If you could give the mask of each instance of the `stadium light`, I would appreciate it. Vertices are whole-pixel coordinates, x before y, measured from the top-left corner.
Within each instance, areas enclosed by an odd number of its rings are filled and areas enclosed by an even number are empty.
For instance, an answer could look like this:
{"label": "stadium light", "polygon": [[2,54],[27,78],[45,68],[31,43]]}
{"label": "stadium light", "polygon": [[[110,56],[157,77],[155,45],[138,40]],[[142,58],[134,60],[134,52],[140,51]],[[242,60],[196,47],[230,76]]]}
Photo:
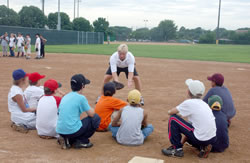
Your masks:
{"label": "stadium light", "polygon": [[75,8],[76,0],[74,0],[74,20],[75,18]]}
{"label": "stadium light", "polygon": [[61,23],[60,10],[60,0],[58,0],[58,19],[57,30],[61,30]]}
{"label": "stadium light", "polygon": [[42,11],[44,15],[44,6],[45,0],[42,0]]}
{"label": "stadium light", "polygon": [[7,7],[9,10],[9,0],[7,0]]}
{"label": "stadium light", "polygon": [[219,34],[220,22],[220,18],[221,4],[221,0],[219,0],[219,6],[218,17],[218,21],[216,35],[216,43],[218,46],[219,42]]}

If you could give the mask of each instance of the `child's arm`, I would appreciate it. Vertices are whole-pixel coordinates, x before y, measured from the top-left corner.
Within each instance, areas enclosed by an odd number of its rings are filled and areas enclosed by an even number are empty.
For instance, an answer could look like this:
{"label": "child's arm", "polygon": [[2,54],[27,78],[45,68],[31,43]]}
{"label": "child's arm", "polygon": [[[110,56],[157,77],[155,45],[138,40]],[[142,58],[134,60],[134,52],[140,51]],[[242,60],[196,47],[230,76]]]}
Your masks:
{"label": "child's arm", "polygon": [[176,107],[168,111],[168,115],[172,115],[180,113],[179,112]]}
{"label": "child's arm", "polygon": [[144,110],[144,118],[142,122],[142,127],[146,127],[148,123],[147,124],[147,119],[148,115]]}
{"label": "child's arm", "polygon": [[94,109],[93,108],[89,108],[91,109],[86,112],[89,117],[94,117],[95,113]]}
{"label": "child's arm", "polygon": [[35,112],[36,110],[36,108],[26,108],[25,104],[24,103],[22,95],[18,95],[20,94],[17,95],[12,98],[14,102],[15,101],[16,102],[23,112]]}
{"label": "child's arm", "polygon": [[112,127],[119,127],[120,126],[119,121],[121,116],[122,110],[122,109],[118,111],[120,112],[118,112],[116,117],[114,119],[112,123]]}

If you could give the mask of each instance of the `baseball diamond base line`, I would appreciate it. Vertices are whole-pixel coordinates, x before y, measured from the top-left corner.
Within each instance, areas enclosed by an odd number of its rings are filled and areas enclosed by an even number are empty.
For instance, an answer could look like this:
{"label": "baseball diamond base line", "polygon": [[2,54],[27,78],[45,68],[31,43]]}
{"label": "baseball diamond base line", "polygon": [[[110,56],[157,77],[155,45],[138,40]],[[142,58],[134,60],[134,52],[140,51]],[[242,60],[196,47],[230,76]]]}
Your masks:
{"label": "baseball diamond base line", "polygon": [[[204,82],[207,92],[210,87],[210,83],[205,78],[217,71],[223,73],[225,77],[225,84],[232,93],[237,111],[236,117],[232,121],[232,125],[229,129],[230,143],[230,147],[223,153],[210,153],[209,157],[205,162],[246,162],[250,160],[250,143],[248,143],[250,132],[248,125],[250,122],[249,102],[250,96],[250,64],[211,62],[190,61],[159,59],[136,57],[136,67],[141,78],[143,89],[142,93],[145,100],[145,106],[143,107],[148,114],[148,122],[153,124],[155,128],[153,134],[149,136],[144,145],[135,147],[122,146],[116,143],[112,137],[110,132],[102,133],[95,133],[91,140],[94,145],[93,148],[78,150],[73,149],[67,150],[61,150],[55,139],[45,140],[38,137],[36,131],[31,131],[26,134],[19,133],[12,130],[10,126],[10,115],[8,111],[7,96],[12,83],[11,75],[14,69],[21,68],[28,72],[38,72],[47,76],[40,82],[44,83],[47,79],[53,78],[61,82],[63,86],[61,90],[67,93],[70,89],[69,81],[72,75],[78,73],[82,73],[91,80],[91,84],[87,86],[83,92],[89,101],[89,103],[93,108],[96,99],[100,93],[103,78],[108,66],[109,56],[99,55],[54,54],[46,54],[46,58],[39,60],[28,60],[20,58],[0,58],[0,87],[1,91],[0,96],[0,117],[1,121],[0,130],[0,158],[2,162],[67,162],[71,161],[78,162],[91,162],[95,163],[104,162],[118,162],[125,163],[135,156],[165,160],[165,162],[196,162],[200,160],[197,156],[198,150],[185,145],[184,150],[185,155],[183,159],[170,158],[162,155],[161,150],[170,146],[167,131],[168,118],[167,111],[182,102],[186,97],[187,88],[184,82],[188,78],[198,79]],[[121,73],[120,81],[125,84],[125,88],[117,92],[116,97],[126,100],[128,91],[125,75]],[[241,68],[245,70],[237,70]],[[50,69],[45,68],[50,67]]]}

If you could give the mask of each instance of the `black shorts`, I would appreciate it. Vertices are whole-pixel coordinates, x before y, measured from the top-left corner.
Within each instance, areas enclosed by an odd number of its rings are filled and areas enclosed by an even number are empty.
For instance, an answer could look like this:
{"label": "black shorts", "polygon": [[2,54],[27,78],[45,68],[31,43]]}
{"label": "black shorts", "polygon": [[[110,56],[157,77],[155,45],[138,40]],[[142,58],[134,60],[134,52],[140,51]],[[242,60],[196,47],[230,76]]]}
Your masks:
{"label": "black shorts", "polygon": [[[124,72],[126,74],[126,78],[128,78],[128,72],[129,74],[128,69],[128,67],[122,68],[117,67],[117,75],[119,76],[121,72]],[[111,69],[110,65],[106,73],[108,75],[112,75]],[[139,76],[136,70],[136,68],[134,68],[134,76]]]}

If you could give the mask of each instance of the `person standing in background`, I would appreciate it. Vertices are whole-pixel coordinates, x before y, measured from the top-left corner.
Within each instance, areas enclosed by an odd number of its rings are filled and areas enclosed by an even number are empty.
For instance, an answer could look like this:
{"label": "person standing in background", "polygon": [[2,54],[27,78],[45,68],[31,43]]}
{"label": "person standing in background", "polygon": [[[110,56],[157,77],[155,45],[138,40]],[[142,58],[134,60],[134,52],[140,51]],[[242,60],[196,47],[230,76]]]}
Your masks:
{"label": "person standing in background", "polygon": [[40,53],[41,45],[40,34],[37,33],[36,36],[35,48],[36,52],[36,58],[34,59],[40,59],[41,58]]}
{"label": "person standing in background", "polygon": [[19,57],[19,54],[22,53],[21,57],[25,56],[24,55],[23,48],[24,40],[21,33],[18,33],[18,37],[15,39],[17,39],[17,43],[18,53],[16,57]]}
{"label": "person standing in background", "polygon": [[9,39],[8,34],[6,31],[5,33],[2,37],[1,35],[1,46],[2,44],[3,57],[6,57],[8,52],[7,47],[8,49],[8,45]]}
{"label": "person standing in background", "polygon": [[26,37],[26,43],[25,47],[26,51],[26,59],[30,59],[31,57],[31,41],[30,34],[27,34]]}
{"label": "person standing in background", "polygon": [[40,35],[41,45],[41,46],[40,52],[41,58],[45,58],[45,45],[47,41],[42,35]]}
{"label": "person standing in background", "polygon": [[15,51],[14,53],[15,45],[15,39],[16,41],[15,36],[12,32],[10,35],[9,48],[10,53],[9,57],[15,57]]}

